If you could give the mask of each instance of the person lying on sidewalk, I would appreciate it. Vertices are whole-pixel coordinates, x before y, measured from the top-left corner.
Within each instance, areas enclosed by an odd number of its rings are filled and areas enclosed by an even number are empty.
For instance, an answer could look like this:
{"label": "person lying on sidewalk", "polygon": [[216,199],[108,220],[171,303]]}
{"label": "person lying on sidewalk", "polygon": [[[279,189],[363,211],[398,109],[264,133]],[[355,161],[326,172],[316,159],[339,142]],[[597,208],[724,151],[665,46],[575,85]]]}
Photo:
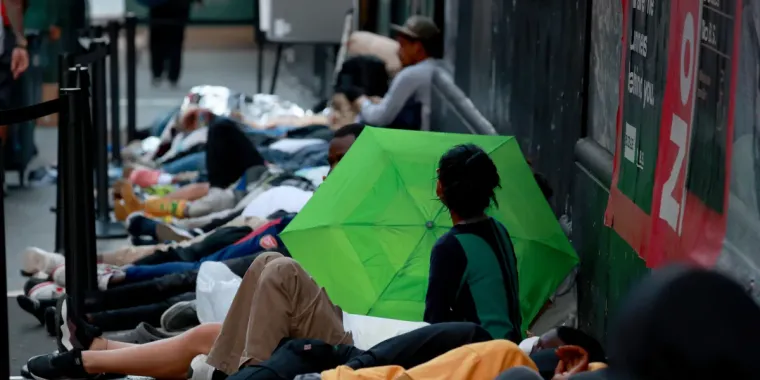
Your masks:
{"label": "person lying on sidewalk", "polygon": [[[191,270],[162,276],[151,280],[125,284],[90,295],[86,303],[89,311],[93,312],[113,310],[162,302],[169,298],[188,292],[194,291],[198,270]],[[363,130],[364,126],[360,124],[351,124],[337,131],[331,142],[328,158],[331,170],[337,165],[356,140]],[[34,300],[27,296],[19,296],[19,302],[23,309],[35,316],[43,324],[45,320],[46,310],[51,309],[47,313],[49,321],[54,316],[53,301],[40,301]],[[243,276],[236,268],[246,268],[251,264],[240,264],[240,260],[245,260],[254,257],[249,255],[240,259],[227,260],[223,261],[236,275]],[[36,261],[43,261],[51,256],[63,263],[63,255],[47,253]],[[226,225],[235,225],[239,222],[246,221],[245,216],[226,223]],[[91,321],[105,325],[111,322],[97,322],[99,315],[93,315]],[[287,255],[284,245],[280,245],[278,251]],[[184,253],[176,253],[180,257],[194,256]],[[255,227],[261,226],[265,222],[261,221]]]}
{"label": "person lying on sidewalk", "polygon": [[[249,169],[258,167],[260,171],[265,171],[264,160],[236,122],[226,118],[214,118],[208,133],[208,140],[205,150],[205,162],[209,189],[206,195],[191,202],[183,199],[174,199],[170,197],[151,198],[143,202],[134,196],[130,186],[123,186],[119,192],[122,198],[119,207],[123,207],[119,214],[130,214],[137,211],[143,211],[157,217],[170,216],[181,218],[202,216],[214,212],[234,207],[236,201],[234,192],[230,189],[234,187]],[[184,123],[196,123],[200,115],[213,115],[208,111],[199,109],[187,114]]]}
{"label": "person lying on sidewalk", "polygon": [[[318,339],[332,345],[355,343],[349,326],[362,326],[362,331],[373,331],[370,320],[363,321],[364,317],[347,314],[331,302],[327,294],[296,261],[277,253],[268,252],[257,257],[244,276],[224,322],[203,324],[175,337],[139,346],[102,340],[99,329],[70,314],[71,301],[66,297],[61,298],[57,309],[58,353],[33,357],[26,363],[33,378],[42,380],[90,378],[101,373],[118,373],[166,379],[185,379],[191,363],[197,355],[208,355],[207,364],[226,373],[235,373],[239,367],[259,364],[268,359],[284,338],[301,338]],[[395,321],[393,330],[380,341],[424,326],[427,323]]]}
{"label": "person lying on sidewalk", "polygon": [[144,263],[151,258],[156,258],[155,262],[144,265],[130,265],[107,272],[98,275],[98,285],[100,290],[123,284],[139,282],[156,278],[169,274],[199,269],[203,262],[228,260],[279,248],[285,246],[278,236],[293,219],[294,215],[289,215],[278,219],[270,221],[251,232],[236,242],[211,254],[201,257],[195,257],[188,261],[159,262],[160,256],[152,256],[142,259]]}
{"label": "person lying on sidewalk", "polygon": [[[155,316],[156,310],[163,306],[165,310],[174,305],[169,300],[177,301],[182,295],[196,290],[196,282],[199,271],[193,270],[167,275],[151,280],[128,284],[88,294],[85,300],[85,320],[104,331],[128,330],[134,328],[139,322],[158,323],[154,320],[147,319],[145,312],[152,311],[148,315]],[[18,301],[22,308],[37,318],[41,324],[45,325],[51,336],[55,336],[55,318],[57,299],[36,300],[26,296],[19,296]],[[242,277],[258,255],[250,255],[240,258],[222,261],[232,272],[238,276]],[[285,256],[289,255],[284,246],[277,250]]]}
{"label": "person lying on sidewalk", "polygon": [[[165,241],[167,237],[172,239],[181,238],[186,238],[209,232],[230,220],[239,216],[269,219],[278,218],[275,214],[279,211],[284,211],[288,213],[296,213],[300,211],[313,194],[316,187],[311,179],[292,174],[275,174],[268,171],[254,186],[250,187],[246,194],[238,201],[234,209],[225,210],[227,215],[209,219],[207,223],[197,228],[183,228],[183,219],[172,219],[151,217],[143,212],[135,212],[126,219],[127,231],[133,240],[139,240],[138,244]],[[175,236],[167,236],[166,230],[173,232]],[[246,192],[235,190],[235,193],[243,194]],[[319,172],[325,172],[324,168]]]}
{"label": "person lying on sidewalk", "polygon": [[[178,242],[145,246],[127,246],[113,251],[97,253],[98,262],[116,266],[186,260],[192,261],[210,254],[228,246],[249,234],[255,229],[266,223],[266,220],[259,218],[248,218],[240,217],[209,233]],[[64,270],[65,258],[61,253],[48,252],[36,247],[27,247],[22,255],[23,259],[22,275],[29,276],[40,273],[51,276],[57,284],[65,287],[64,274],[57,275],[58,270]]]}
{"label": "person lying on sidewalk", "polygon": [[[271,357],[260,364],[242,368],[230,376],[228,380],[246,380],[271,379],[273,375],[278,379],[292,379],[300,375],[327,371],[340,366],[344,369],[360,370],[359,369],[394,365],[403,368],[412,368],[429,361],[451,350],[473,343],[492,341],[491,336],[480,326],[467,322],[451,322],[425,326],[403,334],[381,341],[365,351],[357,346],[363,346],[361,343],[332,345],[313,339],[292,339],[284,340],[273,353]],[[220,380],[225,374],[217,369],[212,372],[197,373],[205,367],[195,364],[191,378],[197,380],[210,378]],[[373,322],[359,326],[357,330],[376,335],[379,340],[384,329],[378,329]],[[383,322],[393,323],[395,321],[379,318],[365,317],[379,324]],[[363,339],[362,334],[354,334],[354,341],[358,342]],[[205,358],[199,357],[196,362]],[[375,328],[370,332],[368,328]]]}
{"label": "person lying on sidewalk", "polygon": [[[278,236],[293,217],[286,217],[271,222],[248,236],[248,240],[242,241],[203,258],[196,262],[177,262],[146,266],[132,266],[119,271],[114,271],[104,274],[99,281],[99,285],[103,290],[110,285],[142,281],[168,274],[190,270],[197,269],[203,261],[220,261],[234,258],[264,250],[277,248],[283,245]],[[350,125],[339,130],[331,141],[328,153],[328,159],[331,168],[335,167],[345,154],[362,131],[363,125]]]}
{"label": "person lying on sidewalk", "polygon": [[500,186],[500,178],[496,167],[487,153],[474,144],[455,146],[441,157],[437,171],[436,193],[441,201],[448,209],[454,226],[436,242],[431,252],[429,279],[424,316],[425,322],[434,323],[453,321],[468,321],[482,325],[493,337],[519,343],[523,338],[518,287],[517,263],[512,243],[506,227],[486,214],[487,209],[493,205],[497,207],[494,190]]}
{"label": "person lying on sidewalk", "polygon": [[[431,360],[412,367],[404,367],[400,365],[389,365],[358,369],[347,366],[339,366],[334,369],[325,371],[318,375],[314,374],[310,376],[299,376],[295,379],[334,380],[401,380],[405,379],[424,380],[462,380],[466,379],[477,380],[488,380],[493,379],[506,369],[524,366],[535,370],[535,365],[530,359],[515,343],[504,340],[493,340],[491,341],[468,344],[446,352]],[[231,380],[238,380],[238,376],[231,376]]]}
{"label": "person lying on sidewalk", "polygon": [[[202,217],[174,219],[170,222],[172,226],[190,231],[197,229],[208,231],[225,219],[232,217],[236,213],[242,213],[247,206],[262,193],[255,191],[249,191],[238,203],[233,209],[213,213]],[[364,127],[364,124],[348,124],[335,131],[328,147],[328,166],[334,166],[352,143],[360,134]],[[303,186],[305,178],[298,176],[278,175],[271,178],[267,178],[261,182],[271,186],[292,186],[310,190]],[[147,224],[146,229],[151,230],[158,224],[168,222],[133,214],[128,224],[131,230],[134,224]],[[257,186],[264,190],[266,186]],[[143,231],[142,226],[139,230]]]}

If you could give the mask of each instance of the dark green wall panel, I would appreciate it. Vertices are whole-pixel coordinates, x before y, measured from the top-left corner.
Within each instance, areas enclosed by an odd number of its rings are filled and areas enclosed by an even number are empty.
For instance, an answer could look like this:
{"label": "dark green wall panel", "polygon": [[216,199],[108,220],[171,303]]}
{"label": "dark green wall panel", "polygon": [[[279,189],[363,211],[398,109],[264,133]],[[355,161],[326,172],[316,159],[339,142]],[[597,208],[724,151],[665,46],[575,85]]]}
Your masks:
{"label": "dark green wall panel", "polygon": [[617,310],[631,286],[644,275],[649,272],[644,263],[628,244],[613,231],[603,225],[603,218],[609,194],[607,188],[580,164],[576,164],[574,193],[573,244],[581,259],[578,281],[578,315],[581,328],[604,342],[611,322],[614,318],[614,311]]}

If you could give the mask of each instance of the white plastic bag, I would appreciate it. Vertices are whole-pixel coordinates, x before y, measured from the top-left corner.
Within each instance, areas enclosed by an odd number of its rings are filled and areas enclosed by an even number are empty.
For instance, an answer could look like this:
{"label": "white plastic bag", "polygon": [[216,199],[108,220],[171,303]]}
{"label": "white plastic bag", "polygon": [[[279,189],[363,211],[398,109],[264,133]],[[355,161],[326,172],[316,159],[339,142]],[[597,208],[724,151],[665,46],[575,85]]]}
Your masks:
{"label": "white plastic bag", "polygon": [[221,323],[225,318],[242,280],[230,270],[227,266],[220,262],[204,262],[201,266],[197,276],[196,293],[196,306],[198,319],[202,323],[217,322]]}

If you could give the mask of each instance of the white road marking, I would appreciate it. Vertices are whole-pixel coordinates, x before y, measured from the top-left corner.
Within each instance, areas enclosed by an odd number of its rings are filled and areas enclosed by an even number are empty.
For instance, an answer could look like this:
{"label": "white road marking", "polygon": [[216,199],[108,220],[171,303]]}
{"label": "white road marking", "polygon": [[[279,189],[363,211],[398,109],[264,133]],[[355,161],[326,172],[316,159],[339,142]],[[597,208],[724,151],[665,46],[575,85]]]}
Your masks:
{"label": "white road marking", "polygon": [[9,380],[25,380],[27,379],[21,376],[9,376]]}

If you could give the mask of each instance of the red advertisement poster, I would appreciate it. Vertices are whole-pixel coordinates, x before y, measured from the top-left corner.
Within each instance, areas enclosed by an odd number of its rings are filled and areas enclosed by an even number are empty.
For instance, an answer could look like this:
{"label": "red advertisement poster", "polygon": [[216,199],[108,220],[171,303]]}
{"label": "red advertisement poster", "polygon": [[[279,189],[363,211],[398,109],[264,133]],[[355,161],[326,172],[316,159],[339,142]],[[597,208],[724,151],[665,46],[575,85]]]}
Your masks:
{"label": "red advertisement poster", "polygon": [[741,0],[692,0],[671,11],[671,35],[681,40],[671,41],[670,50],[671,60],[668,71],[668,81],[663,108],[658,160],[653,198],[652,228],[650,249],[645,256],[648,266],[655,267],[670,261],[688,260],[706,266],[713,266],[721,252],[726,229],[726,210],[728,206],[728,187],[733,136],[734,100],[737,72]]}
{"label": "red advertisement poster", "polygon": [[624,16],[620,106],[618,113],[618,130],[613,178],[605,221],[639,253],[649,267],[656,267],[670,261],[687,260],[711,267],[719,255],[725,233],[733,126],[733,114],[741,7],[741,0],[623,0]]}

